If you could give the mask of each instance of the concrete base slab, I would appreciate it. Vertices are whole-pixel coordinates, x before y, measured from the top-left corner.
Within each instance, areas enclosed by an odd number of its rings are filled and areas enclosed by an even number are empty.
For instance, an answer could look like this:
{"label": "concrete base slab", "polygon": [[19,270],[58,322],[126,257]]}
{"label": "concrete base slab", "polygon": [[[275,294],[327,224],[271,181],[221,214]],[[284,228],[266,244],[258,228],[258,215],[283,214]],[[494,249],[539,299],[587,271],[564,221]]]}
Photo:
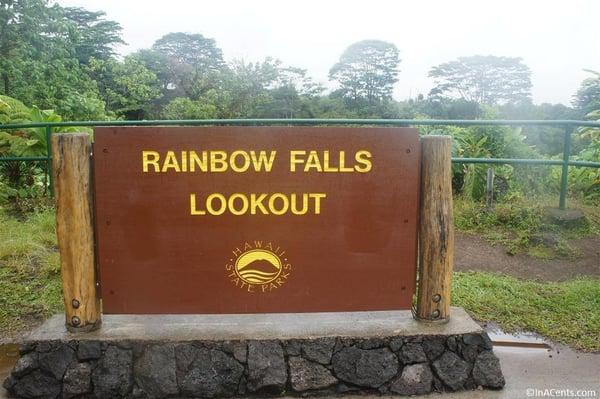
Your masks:
{"label": "concrete base slab", "polygon": [[28,336],[21,349],[21,357],[4,383],[9,393],[17,397],[73,397],[93,395],[100,398],[137,397],[211,397],[352,394],[389,394],[412,395],[482,388],[498,389],[504,387],[504,379],[487,334],[461,308],[453,308],[450,322],[445,324],[429,324],[415,321],[409,311],[376,312],[237,315],[106,315],[100,330],[87,333],[68,333],[64,325],[64,316],[55,316]]}
{"label": "concrete base slab", "polygon": [[101,329],[86,333],[71,333],[66,330],[64,315],[56,315],[47,320],[43,325],[33,331],[25,340],[31,341],[48,340],[101,340],[105,341],[124,340],[170,341],[207,340],[288,339],[330,337],[375,337],[421,335],[448,335],[481,332],[481,328],[462,308],[451,307],[451,320],[446,324],[417,322],[410,311],[339,312],[323,313],[236,314],[218,315],[103,315]]}

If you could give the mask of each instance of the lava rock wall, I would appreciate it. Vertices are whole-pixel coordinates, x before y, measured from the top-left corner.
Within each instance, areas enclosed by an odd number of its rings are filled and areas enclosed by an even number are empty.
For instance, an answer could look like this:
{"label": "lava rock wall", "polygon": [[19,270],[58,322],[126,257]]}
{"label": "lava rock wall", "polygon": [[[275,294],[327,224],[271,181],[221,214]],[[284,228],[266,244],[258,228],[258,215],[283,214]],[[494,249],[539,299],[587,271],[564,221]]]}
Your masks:
{"label": "lava rock wall", "polygon": [[421,395],[436,391],[455,391],[482,388],[501,389],[505,383],[497,357],[493,354],[491,341],[485,332],[449,336],[410,336],[379,338],[322,338],[295,340],[202,341],[174,342],[122,341],[48,341],[28,343],[21,347],[21,356],[4,385],[12,397],[29,398],[66,398],[87,397],[110,398],[159,398],[178,397],[201,398],[295,395],[302,396],[351,393]]}

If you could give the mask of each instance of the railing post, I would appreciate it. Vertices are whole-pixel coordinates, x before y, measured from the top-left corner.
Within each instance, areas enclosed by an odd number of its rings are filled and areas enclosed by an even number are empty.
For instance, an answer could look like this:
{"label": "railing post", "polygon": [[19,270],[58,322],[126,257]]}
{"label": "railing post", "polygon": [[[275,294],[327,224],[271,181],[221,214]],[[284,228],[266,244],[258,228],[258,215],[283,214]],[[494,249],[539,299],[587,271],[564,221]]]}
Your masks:
{"label": "railing post", "polygon": [[574,128],[570,125],[566,125],[564,135],[563,157],[563,161],[561,175],[560,192],[559,205],[559,209],[563,210],[566,209],[566,196],[568,188],[568,177],[569,161],[571,149],[571,135]]}
{"label": "railing post", "polygon": [[53,178],[52,165],[52,152],[51,139],[52,129],[50,125],[46,125],[45,129],[46,143],[47,147],[46,164],[46,171],[48,178],[48,189],[51,196],[54,194]]}
{"label": "railing post", "polygon": [[101,321],[99,297],[97,293],[94,248],[94,238],[91,175],[91,141],[89,135],[84,133],[52,135],[51,145],[53,155],[52,159],[55,187],[57,236],[60,256],[66,323],[68,331],[89,331],[98,328]]}
{"label": "railing post", "polygon": [[432,136],[421,137],[421,178],[418,283],[417,302],[415,315],[417,319],[431,321],[447,321],[450,316],[450,305],[451,283],[453,268],[454,238],[451,174],[451,153],[452,139],[448,136]]}

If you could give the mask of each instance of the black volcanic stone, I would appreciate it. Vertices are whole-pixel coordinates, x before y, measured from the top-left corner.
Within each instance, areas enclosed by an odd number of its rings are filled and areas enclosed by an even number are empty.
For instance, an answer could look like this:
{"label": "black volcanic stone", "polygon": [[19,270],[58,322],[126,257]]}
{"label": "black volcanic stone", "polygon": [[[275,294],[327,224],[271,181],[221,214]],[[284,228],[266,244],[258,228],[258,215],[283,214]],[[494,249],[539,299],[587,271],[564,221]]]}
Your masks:
{"label": "black volcanic stone", "polygon": [[74,363],[66,370],[63,382],[63,397],[67,399],[91,392],[91,378],[92,368],[90,363]]}
{"label": "black volcanic stone", "polygon": [[386,346],[386,342],[384,339],[380,338],[372,338],[368,339],[365,339],[360,341],[355,345],[361,349],[375,349],[380,348]]}
{"label": "black volcanic stone", "polygon": [[393,381],[390,387],[391,391],[405,396],[416,395],[421,395],[429,393],[432,389],[433,375],[429,365],[425,364],[412,364],[404,367],[401,376]]}
{"label": "black volcanic stone", "polygon": [[245,341],[228,341],[223,344],[223,350],[227,353],[231,354],[238,362],[242,363],[246,363],[247,359],[247,345]]}
{"label": "black volcanic stone", "polygon": [[77,358],[80,360],[87,360],[98,359],[101,357],[102,353],[101,343],[98,341],[80,341],[78,345],[77,352]]}
{"label": "black volcanic stone", "polygon": [[447,350],[439,359],[433,362],[433,368],[444,384],[454,391],[462,389],[469,375],[469,364],[460,358],[454,353]]}
{"label": "black volcanic stone", "polygon": [[410,342],[404,344],[400,349],[398,353],[399,359],[403,364],[407,364],[418,363],[427,361],[427,357],[425,353],[421,344],[417,343]]}
{"label": "black volcanic stone", "polygon": [[457,338],[454,336],[450,336],[449,338],[448,336],[446,343],[449,350],[453,352],[457,352],[458,348]]}
{"label": "black volcanic stone", "polygon": [[320,364],[307,360],[301,357],[290,357],[289,362],[289,368],[291,384],[293,389],[298,392],[302,392],[310,390],[314,390],[327,388],[337,383],[337,379],[333,376],[329,370]]}
{"label": "black volcanic stone", "polygon": [[482,349],[478,346],[474,345],[468,345],[463,343],[459,343],[458,345],[459,349],[459,353],[462,357],[464,359],[471,364],[473,364],[478,356]]}
{"label": "black volcanic stone", "polygon": [[138,359],[134,362],[134,369],[135,381],[140,389],[151,398],[161,398],[170,395],[174,395],[178,393],[178,388],[176,374],[175,352],[173,344],[164,344],[162,345],[151,345],[146,348]]}
{"label": "black volcanic stone", "polygon": [[21,377],[29,373],[38,368],[39,365],[38,360],[38,352],[30,352],[19,358],[12,371],[12,375],[16,377]]}
{"label": "black volcanic stone", "polygon": [[337,377],[342,380],[356,385],[374,388],[379,387],[394,377],[398,371],[398,357],[387,348],[368,350],[360,349],[353,346],[341,350],[333,355],[332,363],[334,372]]}
{"label": "black volcanic stone", "polygon": [[42,370],[52,375],[56,380],[62,380],[63,377],[68,366],[75,361],[75,352],[70,346],[66,344],[54,346],[49,352],[39,353],[39,365]]}
{"label": "black volcanic stone", "polygon": [[299,340],[293,339],[291,340],[283,341],[282,343],[284,351],[287,356],[300,356],[302,352],[302,342]]}
{"label": "black volcanic stone", "polygon": [[445,349],[445,337],[440,337],[434,336],[432,337],[425,337],[422,343],[422,347],[429,360],[432,361],[436,359],[444,353]]}
{"label": "black volcanic stone", "polygon": [[436,391],[484,388],[499,389],[505,384],[498,358],[492,353],[490,339],[485,332],[451,336],[407,336],[363,338],[351,337],[256,341],[194,341],[179,343],[135,340],[118,342],[94,341],[41,341],[27,346],[3,385],[11,396],[26,398],[159,398],[198,397],[209,398],[243,396],[264,397],[295,392],[299,396],[321,395],[337,393],[421,395]]}
{"label": "black volcanic stone", "polygon": [[216,397],[231,396],[238,393],[240,382],[243,375],[244,367],[230,355],[216,349],[200,348],[182,345],[177,350],[177,364],[180,386],[182,394],[186,396],[197,397],[206,397],[211,398]]}
{"label": "black volcanic stone", "polygon": [[390,349],[394,352],[396,352],[400,350],[404,343],[403,339],[399,337],[394,337],[396,338],[392,338],[389,342],[389,345]]}
{"label": "black volcanic stone", "polygon": [[61,393],[61,382],[38,369],[28,374],[17,380],[15,380],[13,385],[7,391],[12,395],[22,398],[55,398]]}
{"label": "black volcanic stone", "polygon": [[287,380],[287,369],[281,344],[277,341],[252,341],[248,343],[248,378],[247,387],[250,392],[257,392],[269,394],[278,394],[284,391]]}
{"label": "black volcanic stone", "polygon": [[92,380],[96,396],[109,398],[116,397],[122,397],[126,395],[131,391],[133,384],[133,379],[132,372],[133,366],[132,351],[128,349],[122,349],[112,345],[108,345],[103,357],[99,360],[97,365],[92,374]]}
{"label": "black volcanic stone", "polygon": [[487,388],[499,389],[505,386],[505,380],[501,371],[499,359],[490,351],[485,351],[480,353],[475,362],[472,373],[475,383]]}
{"label": "black volcanic stone", "polygon": [[303,341],[301,345],[301,352],[303,357],[309,360],[322,364],[330,364],[333,352],[334,347],[336,343],[335,338],[318,338],[318,339]]}
{"label": "black volcanic stone", "polygon": [[474,346],[478,346],[483,349],[492,349],[492,343],[487,333],[484,332],[480,333],[474,333],[466,334],[462,336],[462,341],[467,345]]}

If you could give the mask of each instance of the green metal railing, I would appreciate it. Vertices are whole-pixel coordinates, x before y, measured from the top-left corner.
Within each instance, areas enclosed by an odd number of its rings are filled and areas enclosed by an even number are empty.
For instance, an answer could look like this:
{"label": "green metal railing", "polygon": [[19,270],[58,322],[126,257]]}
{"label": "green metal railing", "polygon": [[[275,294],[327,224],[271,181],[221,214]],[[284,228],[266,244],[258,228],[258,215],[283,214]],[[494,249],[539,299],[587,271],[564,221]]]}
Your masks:
{"label": "green metal railing", "polygon": [[260,126],[283,125],[307,126],[328,125],[350,125],[393,126],[401,127],[414,126],[543,126],[563,127],[564,131],[562,160],[540,159],[475,158],[453,158],[452,161],[456,163],[546,165],[562,165],[560,188],[559,208],[565,210],[568,181],[568,166],[600,168],[600,162],[576,161],[570,161],[572,134],[577,127],[589,127],[600,128],[600,122],[571,120],[427,120],[405,119],[208,119],[206,120],[153,120],[131,121],[83,121],[65,122],[8,124],[0,125],[0,130],[9,130],[45,127],[48,148],[46,156],[30,157],[0,157],[0,162],[21,161],[45,161],[49,178],[49,188],[51,193],[53,186],[51,168],[52,155],[49,143],[53,128],[66,127],[157,126],[221,126],[225,125],[234,126]]}

